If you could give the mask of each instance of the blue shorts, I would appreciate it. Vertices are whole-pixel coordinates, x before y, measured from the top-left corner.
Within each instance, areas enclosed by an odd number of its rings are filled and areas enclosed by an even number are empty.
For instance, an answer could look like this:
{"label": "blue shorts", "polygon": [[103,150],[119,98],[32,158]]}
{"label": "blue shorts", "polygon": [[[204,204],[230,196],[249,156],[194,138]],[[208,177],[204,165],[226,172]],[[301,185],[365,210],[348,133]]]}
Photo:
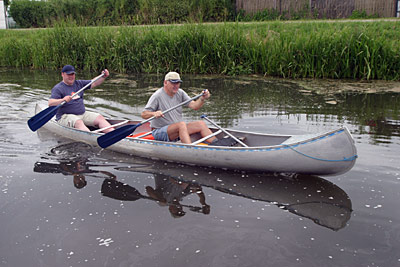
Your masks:
{"label": "blue shorts", "polygon": [[169,142],[170,141],[168,135],[167,131],[168,127],[168,125],[165,126],[157,129],[156,129],[152,131],[152,134],[155,139],[156,140],[161,141],[165,141]]}

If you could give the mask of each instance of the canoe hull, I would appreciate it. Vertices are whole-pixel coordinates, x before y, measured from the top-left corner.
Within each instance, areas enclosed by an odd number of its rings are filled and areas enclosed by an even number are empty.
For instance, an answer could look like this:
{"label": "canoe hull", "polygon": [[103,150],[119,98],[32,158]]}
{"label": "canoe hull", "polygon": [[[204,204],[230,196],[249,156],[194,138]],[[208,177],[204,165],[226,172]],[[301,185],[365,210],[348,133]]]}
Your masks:
{"label": "canoe hull", "polygon": [[[196,165],[247,171],[291,173],[322,175],[337,175],[348,171],[354,166],[356,151],[353,139],[347,128],[342,128],[323,134],[301,136],[285,136],[286,141],[277,145],[253,147],[224,147],[206,146],[148,140],[133,138],[126,138],[108,147],[107,149],[127,154],[154,159]],[[51,120],[42,127],[60,136],[78,141],[82,141],[97,146],[97,138],[103,134],[99,133],[87,132],[59,125],[55,120]],[[230,132],[245,136],[250,134],[268,138],[268,135],[229,130]],[[145,124],[138,128],[135,133],[149,131],[149,126]],[[40,111],[39,107],[36,112]]]}

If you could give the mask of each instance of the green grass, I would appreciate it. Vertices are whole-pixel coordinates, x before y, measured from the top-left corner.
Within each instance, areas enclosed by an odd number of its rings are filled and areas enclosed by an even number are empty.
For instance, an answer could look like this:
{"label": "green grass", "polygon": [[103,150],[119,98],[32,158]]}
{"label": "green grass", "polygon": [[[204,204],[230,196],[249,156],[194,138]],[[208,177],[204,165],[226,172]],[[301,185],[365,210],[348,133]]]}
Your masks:
{"label": "green grass", "polygon": [[61,25],[51,29],[29,30],[0,30],[0,66],[58,69],[65,64],[72,64],[83,70],[100,70],[106,67],[114,72],[161,73],[171,70],[187,73],[222,74],[229,75],[255,74],[293,78],[335,78],[400,80],[400,58],[400,21],[349,22],[294,21],[290,22],[228,23],[121,27],[68,27]]}

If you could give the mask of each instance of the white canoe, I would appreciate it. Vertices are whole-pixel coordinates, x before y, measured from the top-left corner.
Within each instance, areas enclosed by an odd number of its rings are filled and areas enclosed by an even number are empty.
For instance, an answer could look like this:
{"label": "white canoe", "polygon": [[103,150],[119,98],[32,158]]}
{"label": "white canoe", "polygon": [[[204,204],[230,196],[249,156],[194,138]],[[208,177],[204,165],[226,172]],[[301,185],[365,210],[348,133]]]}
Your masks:
{"label": "white canoe", "polygon": [[[236,146],[232,147],[220,146],[185,144],[178,142],[163,142],[134,137],[128,137],[108,147],[107,149],[136,156],[188,164],[247,171],[308,174],[319,175],[336,175],[349,171],[355,164],[357,154],[354,140],[346,126],[329,132],[303,135],[275,135],[233,130],[227,130],[237,138],[243,138],[245,144],[249,147]],[[87,132],[68,127],[62,126],[53,119],[41,127],[56,134],[77,141],[81,141],[97,146],[97,139],[103,133]],[[135,134],[149,132],[150,127],[148,122],[135,129]],[[192,141],[194,142],[201,137],[193,134]],[[113,125],[123,120],[109,120]],[[36,114],[42,110],[39,105],[36,105]],[[127,124],[136,124],[140,121],[131,121]],[[216,137],[223,138],[223,132]],[[215,131],[219,129],[209,128]]]}

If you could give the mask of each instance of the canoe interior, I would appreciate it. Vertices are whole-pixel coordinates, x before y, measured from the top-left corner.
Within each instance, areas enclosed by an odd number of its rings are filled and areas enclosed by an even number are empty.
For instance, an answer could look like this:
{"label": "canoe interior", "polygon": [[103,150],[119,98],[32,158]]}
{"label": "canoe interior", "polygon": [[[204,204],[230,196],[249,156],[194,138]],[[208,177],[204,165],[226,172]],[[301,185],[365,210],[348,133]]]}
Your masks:
{"label": "canoe interior", "polygon": [[[241,140],[245,144],[250,147],[271,146],[277,145],[281,144],[290,138],[292,136],[282,135],[276,135],[258,134],[231,130],[225,129],[230,133]],[[146,123],[135,129],[135,134],[144,133],[151,131],[150,123]],[[200,134],[191,134],[192,143],[202,138]],[[117,124],[123,120],[107,120],[112,124]],[[226,134],[223,132],[215,136],[220,139],[226,136]],[[139,121],[130,121],[129,123],[122,125],[123,126],[130,124],[134,125],[139,123]],[[214,132],[218,131],[218,129],[210,127],[210,131]],[[115,128],[122,127],[119,126]]]}

